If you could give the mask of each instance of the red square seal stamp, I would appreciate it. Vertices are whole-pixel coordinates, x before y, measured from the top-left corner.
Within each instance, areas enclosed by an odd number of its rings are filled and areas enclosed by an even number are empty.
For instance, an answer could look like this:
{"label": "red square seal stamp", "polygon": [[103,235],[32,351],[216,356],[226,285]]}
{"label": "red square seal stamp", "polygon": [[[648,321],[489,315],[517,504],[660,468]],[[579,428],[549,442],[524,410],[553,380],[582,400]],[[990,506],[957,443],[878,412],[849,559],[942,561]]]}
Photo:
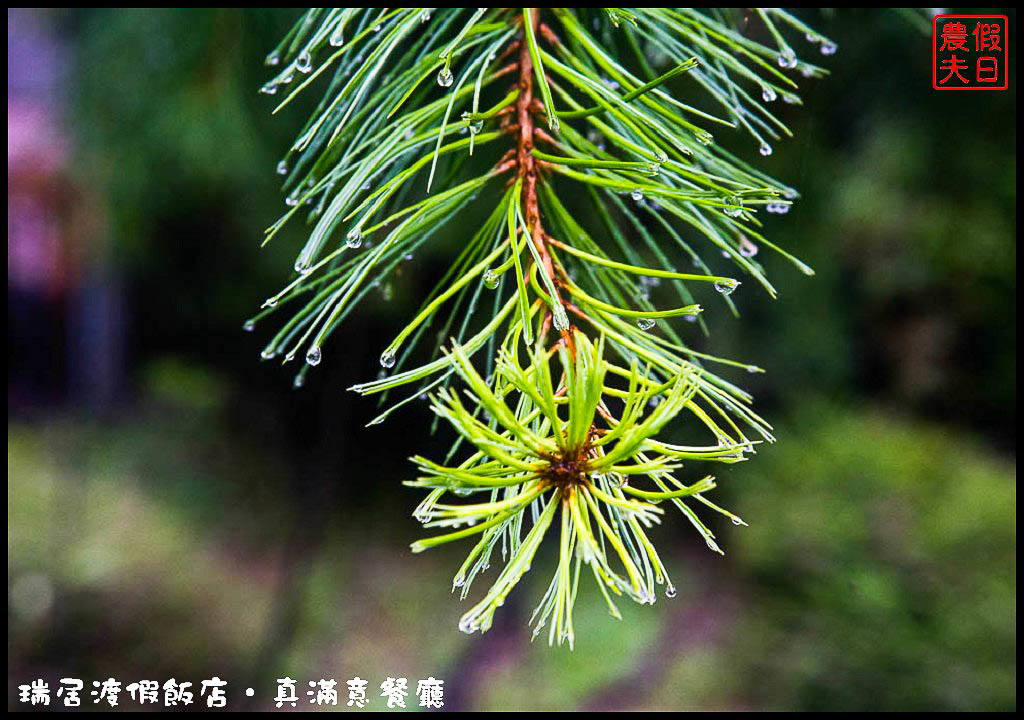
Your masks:
{"label": "red square seal stamp", "polygon": [[1008,18],[1004,15],[958,14],[940,14],[933,17],[932,38],[933,61],[932,68],[933,88],[937,90],[1006,90],[1008,86]]}

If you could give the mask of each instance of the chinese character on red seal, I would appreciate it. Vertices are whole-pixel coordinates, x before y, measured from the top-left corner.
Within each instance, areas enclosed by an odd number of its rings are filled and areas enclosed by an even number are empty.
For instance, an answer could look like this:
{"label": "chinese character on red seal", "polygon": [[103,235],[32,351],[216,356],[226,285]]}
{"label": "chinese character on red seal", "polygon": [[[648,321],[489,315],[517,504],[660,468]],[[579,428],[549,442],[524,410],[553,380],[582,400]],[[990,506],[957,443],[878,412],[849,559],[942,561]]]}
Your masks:
{"label": "chinese character on red seal", "polygon": [[965,45],[967,38],[967,32],[966,25],[961,22],[948,22],[943,25],[941,37],[943,43],[940,50],[945,51],[951,51],[960,50],[967,52]]}
{"label": "chinese character on red seal", "polygon": [[932,40],[933,61],[932,72],[933,88],[937,90],[1006,90],[1009,84],[1008,79],[1008,18],[1003,15],[962,15],[940,14],[933,17]]}

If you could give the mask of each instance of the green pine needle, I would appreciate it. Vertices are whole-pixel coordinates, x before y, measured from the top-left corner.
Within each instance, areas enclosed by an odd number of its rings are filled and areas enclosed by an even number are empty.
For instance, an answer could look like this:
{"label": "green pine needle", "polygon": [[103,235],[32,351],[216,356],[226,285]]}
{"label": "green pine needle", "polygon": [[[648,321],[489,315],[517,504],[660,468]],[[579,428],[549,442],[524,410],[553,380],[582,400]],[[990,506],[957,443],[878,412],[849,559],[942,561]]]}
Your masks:
{"label": "green pine needle", "polygon": [[[463,631],[483,630],[545,545],[558,557],[557,569],[532,621],[553,642],[574,644],[573,608],[582,570],[590,570],[615,617],[614,595],[654,603],[658,584],[675,591],[646,531],[672,503],[715,551],[722,552],[696,511],[700,505],[742,522],[705,498],[715,480],[689,463],[742,461],[763,441],[773,441],[770,426],[751,409],[751,396],[706,365],[761,372],[755,365],[715,357],[694,348],[708,330],[701,308],[717,299],[736,312],[730,295],[746,278],[774,298],[759,251],[775,251],[809,275],[814,271],[765,237],[766,218],[790,211],[797,191],[759,170],[747,151],[732,153],[717,144],[709,128],[746,137],[763,156],[792,134],[776,108],[799,103],[798,84],[827,72],[807,58],[836,51],[833,42],[782,9],[606,8],[313,8],[303,14],[266,60],[276,71],[261,92],[285,95],[274,112],[292,108],[299,94],[316,94],[314,108],[278,167],[287,207],[265,236],[268,243],[297,215],[312,225],[307,241],[297,250],[293,273],[244,328],[287,314],[263,351],[264,359],[305,357],[294,385],[330,354],[330,339],[360,303],[386,301],[393,279],[433,247],[442,227],[460,238],[458,249],[412,317],[381,350],[382,377],[351,388],[382,400],[374,425],[419,397],[429,396],[433,413],[459,435],[443,462],[414,457],[420,476],[407,484],[429,490],[415,517],[438,532],[414,544],[415,552],[463,538],[476,541],[454,582],[464,597],[500,551],[502,567],[485,595],[461,620]],[[695,438],[684,446],[658,439],[681,416]]]}

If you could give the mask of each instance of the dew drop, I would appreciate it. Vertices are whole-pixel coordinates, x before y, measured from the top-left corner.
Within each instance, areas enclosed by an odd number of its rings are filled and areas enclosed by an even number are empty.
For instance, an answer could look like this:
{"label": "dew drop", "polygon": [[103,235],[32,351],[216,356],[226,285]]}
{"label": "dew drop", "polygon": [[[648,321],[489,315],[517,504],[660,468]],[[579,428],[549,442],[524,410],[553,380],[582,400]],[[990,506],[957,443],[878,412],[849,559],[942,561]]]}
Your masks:
{"label": "dew drop", "polygon": [[468,126],[469,132],[475,135],[481,132],[483,128],[484,122],[481,118],[478,120],[470,121]]}
{"label": "dew drop", "polygon": [[487,269],[484,274],[483,278],[483,282],[486,288],[493,290],[497,288],[499,283],[499,277],[494,272],[489,269]]}
{"label": "dew drop", "polygon": [[777,96],[776,91],[772,88],[768,86],[762,86],[762,97],[765,102],[772,102],[776,100]]}
{"label": "dew drop", "polygon": [[730,295],[740,284],[740,282],[733,279],[728,279],[716,282],[714,286],[716,291],[723,295]]}
{"label": "dew drop", "polygon": [[437,81],[440,86],[446,88],[450,87],[453,83],[453,75],[447,68],[443,68],[439,73],[437,77]]}
{"label": "dew drop", "polygon": [[335,47],[339,47],[344,44],[344,39],[343,26],[339,26],[331,35],[329,39],[330,44]]}
{"label": "dew drop", "polygon": [[739,217],[743,211],[743,206],[742,201],[739,197],[723,198],[723,200],[727,206],[723,208],[723,213],[730,217]]}
{"label": "dew drop", "polygon": [[303,50],[296,60],[296,69],[303,73],[309,73],[312,69],[312,57],[308,50]]}
{"label": "dew drop", "polygon": [[306,361],[309,366],[317,366],[321,361],[323,355],[319,346],[312,346],[306,354]]}
{"label": "dew drop", "polygon": [[268,347],[261,352],[261,358],[264,360],[268,360],[273,359],[276,355],[275,349]]}
{"label": "dew drop", "polygon": [[255,320],[250,319],[245,321],[243,325],[243,330],[246,332],[253,332],[255,328]]}
{"label": "dew drop", "polygon": [[797,59],[791,48],[786,48],[781,52],[780,52],[777,58],[777,62],[780,67],[788,69],[796,68],[797,64]]}
{"label": "dew drop", "polygon": [[294,377],[293,384],[293,388],[298,389],[303,387],[305,380],[304,376],[301,372]]}
{"label": "dew drop", "polygon": [[771,146],[765,142],[760,145],[759,151],[762,156],[770,156],[773,150]]}
{"label": "dew drop", "polygon": [[423,10],[420,14],[419,18],[421,23],[429,21],[431,17],[431,13],[427,10]]}
{"label": "dew drop", "polygon": [[394,352],[385,351],[380,357],[380,363],[383,368],[391,368],[395,365],[396,359]]}
{"label": "dew drop", "polygon": [[552,324],[556,331],[563,332],[569,329],[569,320],[564,310],[553,312]]}
{"label": "dew drop", "polygon": [[648,330],[652,328],[655,324],[655,320],[648,318],[639,318],[636,323],[638,327],[642,330]]}
{"label": "dew drop", "polygon": [[379,33],[382,27],[380,24],[378,24],[373,28],[373,32],[377,33],[378,31]]}
{"label": "dew drop", "polygon": [[346,246],[353,249],[359,248],[361,246],[363,237],[360,230],[357,226],[349,231],[346,236]]}
{"label": "dew drop", "polygon": [[746,526],[747,524],[740,518],[734,515],[731,519],[733,524],[737,526]]}
{"label": "dew drop", "polygon": [[636,202],[641,202],[644,197],[643,191],[638,188],[631,191],[631,198]]}
{"label": "dew drop", "polygon": [[665,589],[665,594],[666,598],[672,598],[676,597],[677,593],[677,589],[673,584],[669,583]]}
{"label": "dew drop", "polygon": [[263,85],[260,90],[261,93],[269,95],[273,95],[277,93],[278,87],[277,82],[272,81]]}
{"label": "dew drop", "polygon": [[274,50],[266,56],[264,61],[267,66],[275,66],[279,64],[280,60],[280,54],[278,50]]}
{"label": "dew drop", "polygon": [[311,272],[312,268],[309,262],[305,260],[299,260],[295,262],[294,268],[295,272],[301,275],[305,275]]}
{"label": "dew drop", "polygon": [[821,45],[820,50],[821,54],[826,56],[830,56],[835,54],[837,50],[837,45],[830,42],[826,42]]}

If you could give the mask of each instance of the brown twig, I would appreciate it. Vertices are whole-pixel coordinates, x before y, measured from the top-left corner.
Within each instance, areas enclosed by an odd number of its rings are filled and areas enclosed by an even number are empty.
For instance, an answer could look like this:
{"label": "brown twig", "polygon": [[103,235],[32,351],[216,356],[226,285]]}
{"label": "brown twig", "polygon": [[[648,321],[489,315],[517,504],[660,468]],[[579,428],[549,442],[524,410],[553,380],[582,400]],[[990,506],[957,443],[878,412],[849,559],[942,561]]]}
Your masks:
{"label": "brown twig", "polygon": [[545,23],[541,22],[539,25],[539,33],[547,42],[553,46],[557,47],[562,44],[560,39],[552,29]]}
{"label": "brown twig", "polygon": [[[537,248],[541,261],[541,269],[554,283],[556,297],[558,297],[558,281],[541,222],[537,186],[539,180],[538,165],[532,153],[535,136],[540,130],[535,127],[534,114],[544,113],[543,104],[533,94],[534,67],[526,40],[519,42],[519,73],[515,115],[517,123],[508,127],[518,130],[516,154],[519,178],[522,184],[522,208],[524,220]],[[536,32],[540,22],[540,12],[538,8],[528,8],[527,14]],[[543,327],[546,332],[548,325],[546,321]]]}

